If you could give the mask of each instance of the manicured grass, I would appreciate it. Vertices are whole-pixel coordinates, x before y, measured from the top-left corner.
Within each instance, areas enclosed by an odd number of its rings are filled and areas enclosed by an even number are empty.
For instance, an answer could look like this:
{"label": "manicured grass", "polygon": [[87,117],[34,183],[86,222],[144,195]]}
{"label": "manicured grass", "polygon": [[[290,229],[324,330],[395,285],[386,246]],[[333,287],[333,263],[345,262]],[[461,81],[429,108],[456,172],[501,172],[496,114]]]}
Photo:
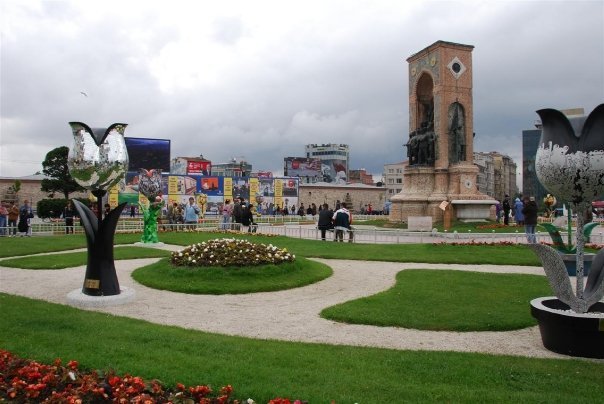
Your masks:
{"label": "manicured grass", "polygon": [[[443,263],[472,264],[519,265],[541,266],[540,262],[533,252],[524,245],[462,245],[440,244],[368,244],[323,242],[319,240],[306,240],[280,236],[276,237],[229,234],[228,237],[247,239],[252,242],[259,243],[270,243],[281,248],[285,248],[297,256],[324,258],[400,262]],[[186,246],[191,244],[226,236],[221,234],[200,232],[194,233],[174,233],[162,233],[161,240],[166,243]]]}
{"label": "manicured grass", "polygon": [[152,288],[192,294],[237,294],[281,290],[294,288],[314,283],[329,277],[332,273],[332,269],[323,264],[305,259],[298,256],[295,261],[286,263],[245,267],[179,267],[171,265],[168,257],[156,263],[137,269],[132,273],[132,277],[138,282]]}
{"label": "manicured grass", "polygon": [[534,298],[547,295],[551,292],[545,277],[533,275],[501,274],[440,270],[417,269],[400,271],[397,275],[395,286],[388,290],[369,297],[357,299],[324,309],[321,314],[324,318],[347,323],[392,326],[425,330],[476,331],[502,331],[520,329],[537,324],[528,311],[528,302]]}
{"label": "manicured grass", "polygon": [[[297,256],[342,259],[348,259],[401,262],[450,263],[475,264],[521,265],[541,266],[540,262],[531,250],[524,245],[491,245],[409,244],[359,244],[323,242],[319,240],[306,240],[280,236],[276,237],[213,233],[209,232],[169,232],[160,234],[160,240],[165,243],[185,246],[215,238],[226,237],[242,238],[259,243],[271,243],[281,248],[286,248]],[[86,247],[85,236],[50,236],[26,238],[3,238],[0,250],[0,257],[11,257],[46,252],[54,252]],[[140,241],[140,234],[115,234],[115,244],[129,244]]]}
{"label": "manicured grass", "polygon": [[[13,238],[4,237],[0,239],[0,258],[19,256],[41,253],[71,250],[81,248],[86,248],[86,240],[85,235],[76,235],[46,236],[24,237],[11,237]],[[141,234],[120,234],[115,236],[115,244],[130,244],[141,240]]]}
{"label": "manicured grass", "polygon": [[542,359],[462,353],[397,351],[384,349],[258,340],[226,336],[151,324],[143,321],[97,313],[25,298],[0,294],[0,347],[24,357],[50,363],[56,358],[79,361],[81,368],[115,370],[119,373],[129,373],[149,380],[158,379],[171,386],[178,382],[188,385],[207,384],[214,386],[233,385],[235,397],[246,399],[250,397],[262,404],[277,396],[300,398],[313,403],[379,403],[432,402],[591,403],[600,402],[604,393],[604,364],[591,361]]}
{"label": "manicured grass", "polygon": [[[87,251],[76,252],[59,254],[30,256],[17,258],[13,258],[0,261],[1,266],[31,269],[58,269],[74,267],[87,264]],[[143,258],[168,257],[171,252],[159,249],[139,247],[135,246],[118,246],[114,248],[114,260],[121,260]]]}

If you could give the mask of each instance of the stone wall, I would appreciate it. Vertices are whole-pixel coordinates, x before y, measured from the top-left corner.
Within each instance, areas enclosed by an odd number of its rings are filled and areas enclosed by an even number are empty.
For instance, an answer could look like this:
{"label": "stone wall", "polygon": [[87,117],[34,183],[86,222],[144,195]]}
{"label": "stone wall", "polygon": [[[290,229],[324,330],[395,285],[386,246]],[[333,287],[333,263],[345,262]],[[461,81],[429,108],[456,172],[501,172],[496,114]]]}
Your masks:
{"label": "stone wall", "polygon": [[339,186],[335,185],[330,186],[311,184],[300,184],[299,189],[299,196],[298,203],[303,203],[306,208],[314,202],[317,206],[326,202],[333,210],[337,200],[343,202],[346,198],[347,193],[349,194],[353,204],[352,209],[356,212],[360,212],[360,207],[370,203],[374,211],[383,209],[386,198],[386,187],[359,187],[352,185]]}

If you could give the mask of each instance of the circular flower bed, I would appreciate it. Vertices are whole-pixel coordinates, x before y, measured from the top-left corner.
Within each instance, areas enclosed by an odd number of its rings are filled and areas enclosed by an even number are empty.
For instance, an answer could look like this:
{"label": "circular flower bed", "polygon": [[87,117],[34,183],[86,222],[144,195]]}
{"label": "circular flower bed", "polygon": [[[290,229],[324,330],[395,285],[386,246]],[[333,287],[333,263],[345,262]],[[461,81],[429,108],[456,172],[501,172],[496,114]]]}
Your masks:
{"label": "circular flower bed", "polygon": [[178,266],[218,266],[222,267],[237,266],[252,266],[270,264],[278,264],[286,262],[293,262],[295,259],[295,255],[291,254],[285,249],[281,249],[272,245],[258,244],[251,243],[247,240],[231,239],[224,238],[222,239],[216,239],[191,245],[180,251],[171,253],[171,264]]}

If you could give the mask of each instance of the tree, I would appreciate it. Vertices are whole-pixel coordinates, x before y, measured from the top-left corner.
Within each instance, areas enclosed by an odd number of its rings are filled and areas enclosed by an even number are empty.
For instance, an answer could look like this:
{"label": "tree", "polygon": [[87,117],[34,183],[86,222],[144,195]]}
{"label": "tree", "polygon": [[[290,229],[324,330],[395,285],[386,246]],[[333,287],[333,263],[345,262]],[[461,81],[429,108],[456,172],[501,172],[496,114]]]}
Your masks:
{"label": "tree", "polygon": [[67,164],[69,149],[65,146],[61,146],[48,152],[42,164],[43,168],[43,172],[48,178],[43,179],[41,183],[41,191],[49,192],[51,196],[56,192],[60,192],[64,195],[65,199],[69,199],[69,194],[78,191],[84,191],[86,190],[74,181],[69,172]]}

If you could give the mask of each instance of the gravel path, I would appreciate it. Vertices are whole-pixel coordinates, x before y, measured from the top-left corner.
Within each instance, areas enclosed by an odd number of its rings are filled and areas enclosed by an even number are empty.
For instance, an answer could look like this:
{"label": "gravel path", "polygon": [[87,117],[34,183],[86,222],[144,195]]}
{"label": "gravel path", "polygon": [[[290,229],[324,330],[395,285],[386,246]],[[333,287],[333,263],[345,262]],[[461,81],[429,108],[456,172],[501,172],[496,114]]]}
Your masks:
{"label": "gravel path", "polygon": [[[379,347],[403,350],[436,350],[485,353],[548,358],[568,358],[549,351],[543,347],[537,327],[505,332],[444,332],[424,331],[401,328],[343,324],[320,318],[319,313],[323,308],[382,291],[394,285],[396,272],[411,268],[466,270],[499,273],[543,274],[541,267],[499,266],[486,265],[474,266],[438,264],[413,264],[360,261],[316,259],[334,268],[333,276],[315,284],[291,290],[243,295],[190,295],[151,289],[135,282],[130,275],[134,269],[157,261],[157,259],[138,259],[115,262],[121,286],[136,290],[136,300],[120,306],[93,308],[98,311],[145,320],[154,323],[224,334],[255,338]],[[0,292],[65,304],[68,292],[81,288],[86,266],[59,270],[24,270],[0,266]],[[164,245],[165,249],[175,250],[183,247]]]}

